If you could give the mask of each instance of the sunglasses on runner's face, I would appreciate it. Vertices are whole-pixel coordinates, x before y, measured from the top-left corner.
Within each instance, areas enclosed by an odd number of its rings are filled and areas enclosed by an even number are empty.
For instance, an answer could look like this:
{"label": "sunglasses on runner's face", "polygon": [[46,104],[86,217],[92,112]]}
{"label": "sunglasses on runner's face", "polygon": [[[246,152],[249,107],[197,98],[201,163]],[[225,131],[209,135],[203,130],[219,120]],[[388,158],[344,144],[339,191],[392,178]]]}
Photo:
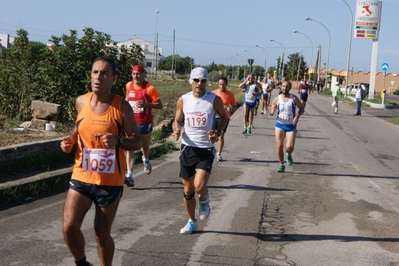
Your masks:
{"label": "sunglasses on runner's face", "polygon": [[199,79],[195,78],[192,80],[196,83],[200,83],[198,82],[205,83],[207,82],[207,79]]}

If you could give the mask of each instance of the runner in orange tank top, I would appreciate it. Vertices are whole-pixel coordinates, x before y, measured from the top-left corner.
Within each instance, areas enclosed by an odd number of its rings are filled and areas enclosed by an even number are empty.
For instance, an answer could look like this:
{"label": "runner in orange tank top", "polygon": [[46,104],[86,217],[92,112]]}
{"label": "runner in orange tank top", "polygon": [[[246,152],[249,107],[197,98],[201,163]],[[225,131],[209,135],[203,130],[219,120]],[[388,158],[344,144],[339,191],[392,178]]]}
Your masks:
{"label": "runner in orange tank top", "polygon": [[93,63],[91,73],[91,86],[92,92],[80,96],[76,99],[77,119],[73,130],[70,136],[61,141],[60,147],[66,153],[70,153],[74,145],[77,144],[74,167],[64,206],[63,223],[64,240],[74,258],[76,265],[92,265],[86,259],[84,246],[85,242],[83,234],[80,228],[86,214],[94,201],[95,209],[94,228],[101,265],[112,265],[113,256],[115,247],[110,233],[112,224],[122,195],[126,166],[124,154],[124,150],[134,150],[141,147],[141,137],[137,125],[132,117],[133,111],[129,103],[120,96],[111,93],[111,88],[118,78],[116,64],[111,58],[99,57]]}

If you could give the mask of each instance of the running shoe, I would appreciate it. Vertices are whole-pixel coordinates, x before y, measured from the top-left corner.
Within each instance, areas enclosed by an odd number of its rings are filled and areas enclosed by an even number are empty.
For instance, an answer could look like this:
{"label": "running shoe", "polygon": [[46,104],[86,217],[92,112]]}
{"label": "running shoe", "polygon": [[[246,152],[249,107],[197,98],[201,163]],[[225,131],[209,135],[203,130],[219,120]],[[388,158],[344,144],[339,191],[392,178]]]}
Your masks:
{"label": "running shoe", "polygon": [[197,230],[197,223],[190,220],[188,222],[180,231],[181,234],[191,234],[192,232]]}
{"label": "running shoe", "polygon": [[247,128],[245,128],[242,132],[242,134],[247,134]]}
{"label": "running shoe", "polygon": [[278,170],[277,168],[276,172],[281,173],[285,171],[285,165],[279,165]]}
{"label": "running shoe", "polygon": [[293,163],[293,159],[291,154],[287,154],[287,163],[290,167]]}
{"label": "running shoe", "polygon": [[199,216],[200,220],[205,220],[209,216],[211,209],[210,211],[209,200],[209,195],[207,195],[205,201],[200,201],[200,205]]}
{"label": "running shoe", "polygon": [[125,184],[129,187],[134,187],[134,179],[132,175],[126,174],[125,177]]}
{"label": "running shoe", "polygon": [[251,127],[250,125],[247,129],[248,134],[251,134],[252,130],[251,132]]}
{"label": "running shoe", "polygon": [[222,156],[219,152],[216,157],[216,160],[219,161],[223,161],[223,160]]}
{"label": "running shoe", "polygon": [[145,161],[144,164],[144,171],[147,175],[151,174],[152,170],[152,167],[150,163],[149,159]]}
{"label": "running shoe", "polygon": [[263,110],[262,112],[261,110],[261,114],[264,114]]}

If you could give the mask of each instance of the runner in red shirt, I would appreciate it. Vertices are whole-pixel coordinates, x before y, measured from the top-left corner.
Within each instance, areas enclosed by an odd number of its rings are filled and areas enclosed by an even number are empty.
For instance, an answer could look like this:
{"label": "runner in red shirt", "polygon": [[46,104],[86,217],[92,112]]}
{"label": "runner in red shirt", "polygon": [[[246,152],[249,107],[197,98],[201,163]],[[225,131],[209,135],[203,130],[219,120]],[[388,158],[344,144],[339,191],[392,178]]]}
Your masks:
{"label": "runner in red shirt", "polygon": [[[144,167],[144,171],[149,175],[152,171],[152,167],[149,161],[149,156],[150,152],[149,148],[150,144],[153,127],[152,109],[162,109],[163,105],[157,91],[153,85],[146,81],[146,71],[142,65],[135,65],[132,69],[132,82],[128,82],[126,85],[126,99],[132,107],[134,112],[134,116],[142,137],[142,144],[141,151],[143,155],[142,159]],[[125,183],[129,186],[134,186],[133,170],[134,162],[134,151],[127,151],[127,172],[125,178]]]}

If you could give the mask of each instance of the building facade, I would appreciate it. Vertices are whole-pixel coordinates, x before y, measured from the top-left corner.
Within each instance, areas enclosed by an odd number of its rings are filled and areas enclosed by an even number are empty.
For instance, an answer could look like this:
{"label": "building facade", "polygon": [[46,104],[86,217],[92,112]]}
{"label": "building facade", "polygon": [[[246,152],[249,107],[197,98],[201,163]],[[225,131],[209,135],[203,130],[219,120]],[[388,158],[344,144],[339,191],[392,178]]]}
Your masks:
{"label": "building facade", "polygon": [[[329,75],[327,84],[327,88],[331,88],[331,84],[333,84],[337,81],[342,85],[357,83],[370,83],[370,77],[370,72],[356,71],[349,70],[348,77],[348,82],[346,82],[347,74],[346,70],[329,69]],[[377,72],[376,75],[374,87],[374,93],[379,95],[384,88],[384,79],[385,81],[385,89],[387,94],[392,94],[395,90],[399,89],[399,74],[391,73],[387,73],[385,77],[384,72]],[[313,74],[317,76],[316,72],[318,72],[313,68],[306,68],[305,76],[309,77],[309,73]],[[320,69],[320,79],[324,82],[326,75],[326,69]],[[371,88],[372,84],[370,84]]]}
{"label": "building facade", "polygon": [[13,47],[12,46],[13,41],[14,43],[14,37],[12,37],[8,34],[4,34],[0,33],[0,55],[2,54],[3,50],[4,49]]}
{"label": "building facade", "polygon": [[116,43],[118,47],[120,47],[124,45],[128,47],[132,45],[133,43],[140,46],[142,48],[144,55],[144,60],[143,64],[146,69],[150,72],[154,72],[156,71],[158,67],[160,62],[164,59],[162,51],[162,47],[160,47],[153,43],[140,38],[135,37],[131,39]]}

